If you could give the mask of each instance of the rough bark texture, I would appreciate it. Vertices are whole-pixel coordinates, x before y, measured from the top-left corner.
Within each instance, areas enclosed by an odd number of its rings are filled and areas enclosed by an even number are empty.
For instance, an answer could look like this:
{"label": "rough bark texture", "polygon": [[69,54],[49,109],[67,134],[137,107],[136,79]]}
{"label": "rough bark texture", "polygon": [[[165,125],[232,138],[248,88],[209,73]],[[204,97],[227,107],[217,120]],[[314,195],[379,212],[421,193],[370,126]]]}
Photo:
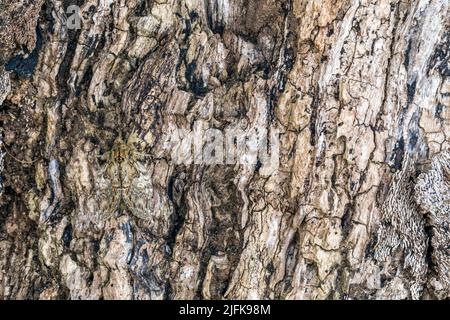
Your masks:
{"label": "rough bark texture", "polygon": [[[77,0],[0,0],[0,76],[1,131],[0,147],[0,298],[7,299],[355,299],[407,299],[450,298],[450,65],[450,16],[448,0],[272,0]],[[177,130],[200,125],[207,128],[278,129],[280,133],[280,169],[264,175],[260,165],[175,164],[167,147]],[[140,219],[129,211],[140,202],[119,206],[107,220],[98,216],[99,206],[109,204],[93,195],[106,166],[111,174],[117,164],[126,174],[143,176],[143,197],[152,198],[151,219]],[[82,21],[80,30],[69,29],[64,21],[69,4],[81,7]],[[125,167],[114,146],[119,146],[132,155],[145,154],[138,166]],[[138,136],[137,143],[117,143],[119,137]],[[126,176],[116,183],[127,189]]]}

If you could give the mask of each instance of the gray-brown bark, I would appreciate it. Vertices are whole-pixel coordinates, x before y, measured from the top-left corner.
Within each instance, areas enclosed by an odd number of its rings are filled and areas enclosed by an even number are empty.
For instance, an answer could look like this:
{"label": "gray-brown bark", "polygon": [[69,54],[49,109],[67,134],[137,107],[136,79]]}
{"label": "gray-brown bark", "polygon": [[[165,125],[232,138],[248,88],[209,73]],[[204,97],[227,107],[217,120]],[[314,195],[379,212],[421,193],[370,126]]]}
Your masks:
{"label": "gray-brown bark", "polygon": [[[450,187],[450,66],[450,18],[448,1],[290,0],[129,0],[109,1],[2,0],[0,15],[0,79],[1,129],[0,298],[7,299],[114,299],[317,299],[450,298]],[[177,163],[175,155],[186,155],[177,138],[181,128],[188,133],[195,128],[279,131],[279,170],[269,170],[263,165]],[[81,7],[81,29],[69,28],[67,9],[71,4]],[[136,142],[125,142],[136,134]]]}

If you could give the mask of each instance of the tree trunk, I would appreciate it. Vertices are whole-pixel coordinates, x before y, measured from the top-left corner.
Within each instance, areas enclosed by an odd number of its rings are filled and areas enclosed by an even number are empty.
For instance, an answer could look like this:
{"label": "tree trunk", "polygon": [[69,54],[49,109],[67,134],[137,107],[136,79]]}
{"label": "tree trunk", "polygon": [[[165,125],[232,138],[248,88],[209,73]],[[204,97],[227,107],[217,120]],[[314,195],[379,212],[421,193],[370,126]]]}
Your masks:
{"label": "tree trunk", "polygon": [[[450,65],[450,6],[447,0],[402,1],[337,0],[125,0],[111,1],[3,0],[0,4],[0,102],[1,106],[0,173],[0,299],[450,299]],[[262,141],[267,143],[270,156],[260,160]],[[265,133],[268,139],[247,140],[252,132]],[[226,132],[239,133],[229,140]]]}

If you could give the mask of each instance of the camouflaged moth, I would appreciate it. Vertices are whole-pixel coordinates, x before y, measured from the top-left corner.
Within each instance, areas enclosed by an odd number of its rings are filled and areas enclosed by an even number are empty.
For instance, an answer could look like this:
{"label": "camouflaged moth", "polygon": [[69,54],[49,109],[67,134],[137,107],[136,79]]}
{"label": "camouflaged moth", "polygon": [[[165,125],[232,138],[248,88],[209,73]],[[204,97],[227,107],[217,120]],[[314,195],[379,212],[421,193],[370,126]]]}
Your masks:
{"label": "camouflaged moth", "polygon": [[142,162],[146,156],[137,150],[136,143],[138,139],[136,135],[132,134],[126,142],[119,136],[114,142],[110,151],[99,157],[106,162],[95,184],[94,194],[96,211],[102,219],[108,219],[120,208],[127,209],[135,216],[141,219],[153,221],[159,225],[164,225],[168,224],[170,213],[170,206],[168,201],[164,194],[154,187],[150,174]]}

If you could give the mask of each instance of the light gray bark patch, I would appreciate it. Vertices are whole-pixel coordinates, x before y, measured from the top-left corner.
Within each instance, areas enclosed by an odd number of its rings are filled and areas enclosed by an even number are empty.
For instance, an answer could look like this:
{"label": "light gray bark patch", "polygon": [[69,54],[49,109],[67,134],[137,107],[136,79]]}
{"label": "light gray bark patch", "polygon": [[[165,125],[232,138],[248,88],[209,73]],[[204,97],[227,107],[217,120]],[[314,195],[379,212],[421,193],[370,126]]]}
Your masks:
{"label": "light gray bark patch", "polygon": [[50,180],[51,192],[51,197],[50,204],[43,212],[41,216],[41,221],[45,222],[57,213],[64,196],[63,195],[62,188],[60,180],[60,172],[58,160],[52,158],[49,163],[48,171],[48,175]]}

